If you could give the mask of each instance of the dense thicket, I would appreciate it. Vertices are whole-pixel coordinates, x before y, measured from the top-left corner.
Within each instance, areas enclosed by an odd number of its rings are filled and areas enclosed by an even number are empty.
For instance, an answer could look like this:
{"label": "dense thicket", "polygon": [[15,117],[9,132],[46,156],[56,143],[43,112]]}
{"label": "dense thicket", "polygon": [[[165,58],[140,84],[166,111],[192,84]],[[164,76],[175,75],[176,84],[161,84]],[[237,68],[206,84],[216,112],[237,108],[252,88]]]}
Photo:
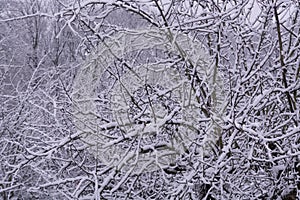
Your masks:
{"label": "dense thicket", "polygon": [[300,146],[299,142],[300,132],[300,31],[299,2],[290,0],[275,0],[261,1],[255,0],[203,1],[151,0],[147,1],[113,0],[22,0],[0,0],[0,198],[7,199],[276,199],[296,199],[300,189]]}

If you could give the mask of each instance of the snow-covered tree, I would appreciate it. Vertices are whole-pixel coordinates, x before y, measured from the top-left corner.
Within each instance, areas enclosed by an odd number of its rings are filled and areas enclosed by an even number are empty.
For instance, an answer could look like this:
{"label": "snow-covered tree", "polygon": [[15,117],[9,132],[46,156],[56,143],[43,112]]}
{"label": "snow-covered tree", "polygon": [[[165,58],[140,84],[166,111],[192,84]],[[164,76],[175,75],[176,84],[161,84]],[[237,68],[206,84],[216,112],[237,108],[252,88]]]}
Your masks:
{"label": "snow-covered tree", "polygon": [[114,0],[36,0],[14,1],[0,0],[0,82],[0,197],[6,199],[204,199],[297,199],[299,195],[300,167],[299,163],[300,103],[300,56],[300,32],[299,2],[275,0],[264,1],[252,0],[225,1],[161,0],[144,1]]}

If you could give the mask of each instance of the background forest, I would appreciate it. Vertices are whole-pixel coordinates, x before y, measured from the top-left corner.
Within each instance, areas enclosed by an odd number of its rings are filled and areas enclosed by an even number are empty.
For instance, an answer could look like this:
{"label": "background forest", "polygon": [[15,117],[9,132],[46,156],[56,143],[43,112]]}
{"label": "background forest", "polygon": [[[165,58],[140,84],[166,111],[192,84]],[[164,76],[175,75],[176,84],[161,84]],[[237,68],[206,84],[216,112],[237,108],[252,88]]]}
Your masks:
{"label": "background forest", "polygon": [[0,199],[220,199],[260,199],[292,200],[300,197],[300,29],[300,3],[296,0],[135,0],[0,0]]}

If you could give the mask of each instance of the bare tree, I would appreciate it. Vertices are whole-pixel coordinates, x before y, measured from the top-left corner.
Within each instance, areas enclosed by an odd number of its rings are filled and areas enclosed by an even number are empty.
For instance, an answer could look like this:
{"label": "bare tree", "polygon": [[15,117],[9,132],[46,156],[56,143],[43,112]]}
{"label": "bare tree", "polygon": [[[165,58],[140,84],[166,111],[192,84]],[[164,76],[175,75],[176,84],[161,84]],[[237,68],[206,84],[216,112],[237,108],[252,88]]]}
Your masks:
{"label": "bare tree", "polygon": [[299,111],[299,75],[300,71],[299,42],[299,2],[274,0],[266,1],[251,0],[227,1],[165,1],[161,0],[145,1],[84,0],[48,1],[31,0],[1,5],[0,23],[3,28],[0,38],[1,85],[0,94],[1,101],[0,120],[0,193],[3,199],[33,198],[54,199],[258,199],[297,199],[300,190]]}

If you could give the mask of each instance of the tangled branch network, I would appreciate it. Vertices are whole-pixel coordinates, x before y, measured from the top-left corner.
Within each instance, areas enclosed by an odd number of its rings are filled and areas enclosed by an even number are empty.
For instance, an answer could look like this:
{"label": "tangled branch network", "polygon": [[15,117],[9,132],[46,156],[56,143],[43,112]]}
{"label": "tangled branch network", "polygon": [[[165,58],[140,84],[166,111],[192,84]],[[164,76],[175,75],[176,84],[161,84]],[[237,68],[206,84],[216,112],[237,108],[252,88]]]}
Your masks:
{"label": "tangled branch network", "polygon": [[[169,30],[153,29],[135,30],[120,32],[102,41],[98,48],[81,67],[78,71],[73,88],[74,112],[74,122],[77,128],[82,134],[82,139],[89,147],[89,151],[99,158],[104,165],[115,167],[119,170],[129,170],[138,173],[147,170],[157,170],[166,167],[175,162],[183,154],[189,152],[191,145],[196,143],[197,149],[202,158],[210,151],[212,146],[218,139],[221,133],[220,123],[222,123],[223,104],[224,96],[222,82],[218,71],[210,62],[201,43],[185,34],[174,34]],[[200,124],[206,123],[205,128]]]}

